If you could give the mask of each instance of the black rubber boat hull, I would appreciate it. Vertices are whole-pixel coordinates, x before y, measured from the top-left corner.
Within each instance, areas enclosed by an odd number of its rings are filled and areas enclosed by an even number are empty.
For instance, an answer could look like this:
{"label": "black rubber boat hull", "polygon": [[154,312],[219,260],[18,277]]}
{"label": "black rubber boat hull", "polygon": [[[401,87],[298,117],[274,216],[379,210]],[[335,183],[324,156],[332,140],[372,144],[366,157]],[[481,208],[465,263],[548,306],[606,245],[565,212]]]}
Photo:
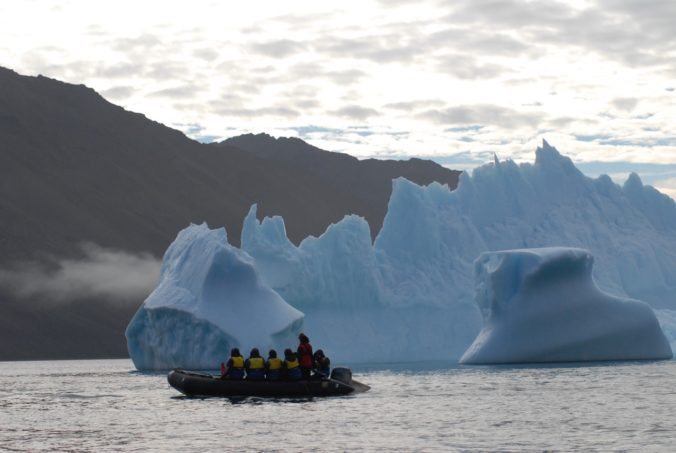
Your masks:
{"label": "black rubber boat hull", "polygon": [[188,396],[210,396],[233,397],[247,396],[268,397],[310,397],[337,396],[366,391],[369,387],[356,381],[351,381],[351,385],[332,379],[289,381],[281,381],[273,382],[267,381],[223,380],[210,375],[177,369],[171,371],[168,375],[168,381],[171,386],[180,392]]}

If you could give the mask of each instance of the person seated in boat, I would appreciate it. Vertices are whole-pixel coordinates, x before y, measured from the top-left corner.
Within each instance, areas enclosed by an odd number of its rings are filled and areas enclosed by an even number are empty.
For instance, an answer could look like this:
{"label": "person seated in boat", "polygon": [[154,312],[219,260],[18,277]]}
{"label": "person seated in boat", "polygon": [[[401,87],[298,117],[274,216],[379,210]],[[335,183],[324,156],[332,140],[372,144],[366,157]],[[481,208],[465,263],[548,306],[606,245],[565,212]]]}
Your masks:
{"label": "person seated in boat", "polygon": [[314,367],[316,374],[322,377],[330,377],[330,360],[324,353],[322,349],[318,349],[314,354]]}
{"label": "person seated in boat", "polygon": [[282,364],[282,360],[278,358],[276,350],[271,349],[268,355],[268,359],[266,363],[266,376],[267,380],[272,381],[277,381],[281,379]]}
{"label": "person seated in boat", "polygon": [[260,355],[258,348],[253,348],[250,353],[250,357],[246,359],[244,366],[246,371],[247,377],[246,375],[247,380],[265,380],[265,361]]}
{"label": "person seated in boat", "polygon": [[297,356],[290,348],[286,348],[284,352],[285,358],[283,362],[282,367],[284,371],[284,377],[288,380],[298,380],[302,378],[302,374],[300,369],[300,365]]}
{"label": "person seated in boat", "polygon": [[304,333],[300,333],[298,337],[299,341],[299,345],[297,349],[297,357],[298,357],[302,375],[304,379],[309,379],[314,365],[313,354],[312,347],[309,341],[309,339]]}
{"label": "person seated in boat", "polygon": [[232,348],[230,352],[230,357],[226,365],[221,364],[221,379],[227,379],[240,380],[244,378],[244,359],[240,352],[238,348]]}

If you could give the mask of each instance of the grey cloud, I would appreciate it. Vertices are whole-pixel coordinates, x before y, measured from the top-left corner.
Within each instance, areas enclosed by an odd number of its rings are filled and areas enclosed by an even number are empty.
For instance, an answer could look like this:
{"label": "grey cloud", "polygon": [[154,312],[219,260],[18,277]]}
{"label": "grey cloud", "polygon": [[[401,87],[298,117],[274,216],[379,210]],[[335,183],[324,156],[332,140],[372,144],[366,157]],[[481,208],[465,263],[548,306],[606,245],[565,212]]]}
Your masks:
{"label": "grey cloud", "polygon": [[148,253],[133,253],[117,250],[106,249],[93,244],[82,244],[81,249],[84,256],[80,259],[50,257],[45,263],[29,262],[17,263],[14,267],[7,269],[0,269],[0,285],[20,298],[45,297],[50,300],[64,302],[96,298],[122,302],[139,300],[147,296],[156,285],[161,265],[160,261]]}
{"label": "grey cloud", "polygon": [[612,100],[612,104],[617,110],[632,111],[638,104],[639,100],[636,98],[617,98]]}
{"label": "grey cloud", "polygon": [[337,84],[348,84],[358,81],[367,75],[364,71],[355,68],[342,70],[330,69],[326,69],[326,65],[321,62],[306,63],[297,64],[291,67],[284,78],[288,81],[303,80],[307,80],[313,78],[321,78],[330,80]]}
{"label": "grey cloud", "polygon": [[306,80],[312,77],[323,73],[324,69],[322,65],[318,62],[303,62],[295,64],[289,68],[288,74],[289,78],[294,79]]}
{"label": "grey cloud", "polygon": [[599,8],[616,14],[620,13],[625,15],[633,21],[650,27],[642,31],[646,34],[652,34],[675,37],[676,33],[674,29],[674,19],[676,16],[676,3],[668,0],[599,0]]}
{"label": "grey cloud", "polygon": [[143,66],[136,63],[128,62],[124,62],[122,63],[101,65],[97,67],[92,75],[96,77],[111,79],[120,78],[128,78],[136,75],[143,70]]}
{"label": "grey cloud", "polygon": [[288,98],[312,98],[316,97],[319,93],[320,89],[313,85],[307,84],[301,84],[290,87],[285,93]]}
{"label": "grey cloud", "polygon": [[412,61],[415,56],[421,53],[422,49],[412,43],[408,33],[389,33],[382,35],[374,35],[351,38],[336,38],[332,36],[327,36],[317,42],[314,47],[320,52],[323,52],[333,57],[346,58],[356,58],[370,60],[378,63],[401,62],[407,62]]}
{"label": "grey cloud", "polygon": [[[283,57],[300,52],[312,51],[314,54],[333,59],[362,60],[378,63],[402,63],[425,62],[436,57],[438,52],[448,53],[450,49],[463,49],[467,54],[471,53],[483,55],[514,55],[526,52],[534,52],[532,44],[525,42],[509,30],[496,30],[491,27],[470,27],[465,24],[458,24],[448,16],[437,21],[419,21],[397,22],[381,25],[365,33],[364,29],[350,28],[320,30],[312,41],[302,42],[287,39],[250,44],[249,49],[256,53],[272,57]],[[499,65],[487,62],[477,63],[462,72],[460,67],[454,71],[462,78],[485,78],[492,77],[504,70]],[[338,83],[351,79],[350,73],[332,75]],[[325,76],[332,76],[331,72],[319,69],[318,74]],[[293,23],[285,22],[290,28]]]}
{"label": "grey cloud", "polygon": [[251,44],[249,47],[253,52],[275,58],[283,58],[293,54],[301,52],[306,49],[306,45],[300,42],[286,39],[281,40],[271,41]]}
{"label": "grey cloud", "polygon": [[[549,118],[546,122],[548,126],[558,128],[558,129],[566,127],[575,122],[581,119],[570,117],[557,117],[555,118]],[[584,119],[584,124],[589,125],[597,122],[596,120]]]}
{"label": "grey cloud", "polygon": [[290,119],[298,117],[300,113],[292,108],[286,107],[275,107],[251,108],[232,106],[225,106],[215,107],[211,108],[213,112],[219,115],[230,117],[249,118],[257,118],[263,116],[270,116]]}
{"label": "grey cloud", "polygon": [[125,53],[132,51],[142,52],[146,52],[155,47],[161,46],[163,44],[161,39],[154,35],[150,34],[144,34],[139,36],[127,38],[117,38],[112,44],[112,49]]}
{"label": "grey cloud", "polygon": [[192,85],[181,85],[183,86],[178,86],[155,91],[148,94],[149,97],[167,98],[174,99],[188,99],[195,98],[201,90],[197,87]]}
{"label": "grey cloud", "polygon": [[517,31],[519,38],[529,45],[529,52],[539,46],[548,45],[580,47],[631,66],[646,65],[668,65],[674,67],[673,51],[676,47],[676,28],[673,23],[676,12],[676,3],[667,1],[599,0],[582,10],[576,9],[562,2],[534,2],[519,0],[509,0],[497,2],[492,0],[477,0],[463,3],[447,1],[439,2],[450,10],[445,22],[477,29],[492,29],[497,33]]}
{"label": "grey cloud", "polygon": [[135,91],[134,87],[130,86],[116,86],[109,89],[105,90],[101,92],[102,96],[107,99],[120,100],[125,99],[131,96]]}
{"label": "grey cloud", "polygon": [[352,83],[357,81],[361,79],[366,76],[366,73],[363,71],[355,69],[350,70],[334,71],[323,72],[323,76],[340,85]]}
{"label": "grey cloud", "polygon": [[189,67],[184,62],[172,61],[157,61],[147,65],[147,66],[143,72],[143,76],[162,81],[177,79],[190,76]]}
{"label": "grey cloud", "polygon": [[444,109],[434,109],[428,110],[417,115],[418,118],[429,120],[442,125],[465,124],[488,125],[499,126],[505,128],[515,128],[525,126],[533,127],[537,125],[541,116],[533,113],[519,112],[512,109],[494,105],[465,105],[463,106],[457,106]]}
{"label": "grey cloud", "polygon": [[314,109],[318,108],[321,104],[318,100],[314,99],[297,99],[289,101],[292,102],[295,107],[297,107],[302,110],[307,110]]}
{"label": "grey cloud", "polygon": [[370,117],[378,115],[377,111],[373,109],[354,105],[350,105],[333,111],[329,112],[337,116],[348,118],[356,120],[364,120]]}
{"label": "grey cloud", "polygon": [[[380,63],[402,63],[425,62],[431,59],[438,59],[437,52],[448,53],[452,49],[462,49],[467,56],[471,53],[478,55],[519,55],[526,52],[535,54],[535,48],[531,43],[527,43],[507,32],[494,30],[489,27],[481,28],[458,24],[446,18],[436,22],[436,31],[430,31],[429,22],[414,22],[394,23],[378,28],[383,32],[359,36],[339,35],[326,33],[314,42],[312,46],[315,51],[335,58],[360,59]],[[462,73],[458,67],[455,71],[463,78],[491,77],[505,70],[494,63],[476,64]],[[438,30],[441,24],[443,29]]]}
{"label": "grey cloud", "polygon": [[469,55],[452,54],[438,58],[437,68],[444,73],[453,75],[458,78],[471,80],[480,79],[488,79],[496,77],[503,73],[508,72],[508,68],[492,63],[481,63],[474,57]]}
{"label": "grey cloud", "polygon": [[431,34],[424,39],[424,47],[429,48],[439,48],[444,49],[449,47],[457,49],[470,50],[478,54],[501,55],[520,55],[533,47],[505,33],[492,30],[487,31],[454,25],[443,30]]}
{"label": "grey cloud", "polygon": [[557,23],[573,16],[575,12],[571,7],[562,2],[553,1],[537,3],[519,0],[505,0],[501,1],[487,0],[477,0],[464,2],[446,1],[439,2],[452,8],[448,20],[453,22],[504,25],[514,28],[530,26],[547,26],[553,23]]}
{"label": "grey cloud", "polygon": [[408,112],[413,111],[424,109],[431,109],[436,107],[440,107],[444,105],[443,101],[432,99],[425,100],[421,100],[405,101],[387,104],[384,107],[388,109],[399,110]]}
{"label": "grey cloud", "polygon": [[270,75],[268,74],[273,73],[277,70],[276,69],[273,65],[267,65],[263,66],[255,66],[249,69],[252,73],[262,75],[260,74],[266,75]]}
{"label": "grey cloud", "polygon": [[282,94],[283,104],[302,111],[318,108],[321,104],[319,99],[321,94],[321,89],[311,85],[304,84],[291,87]]}
{"label": "grey cloud", "polygon": [[257,96],[263,87],[270,87],[276,94],[275,103],[286,108],[286,112],[277,111],[285,117],[297,116],[298,111],[319,107],[322,92],[329,83],[334,83],[344,89],[353,85],[366,75],[363,71],[356,69],[350,69],[330,68],[321,61],[295,64],[285,71],[281,71],[273,66],[261,65],[252,68],[245,62],[230,61],[222,63],[219,67],[228,72],[231,83],[226,86],[229,98],[223,111],[224,103],[220,101],[212,107],[221,113],[234,114],[236,110],[242,115],[249,117],[261,110],[248,108],[248,99]]}
{"label": "grey cloud", "polygon": [[193,50],[193,55],[198,58],[208,61],[212,61],[216,59],[217,58],[219,54],[216,50],[209,48],[204,48],[200,49],[196,49],[194,52]]}

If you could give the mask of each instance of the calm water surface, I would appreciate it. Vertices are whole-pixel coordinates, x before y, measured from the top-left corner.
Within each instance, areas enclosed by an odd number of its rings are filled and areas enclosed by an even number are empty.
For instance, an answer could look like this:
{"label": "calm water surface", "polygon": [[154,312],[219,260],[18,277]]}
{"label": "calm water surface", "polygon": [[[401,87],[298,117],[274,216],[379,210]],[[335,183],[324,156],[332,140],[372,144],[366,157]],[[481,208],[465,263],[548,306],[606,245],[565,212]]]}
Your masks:
{"label": "calm water surface", "polygon": [[384,365],[378,369],[354,368],[356,378],[372,386],[372,391],[354,396],[311,400],[217,399],[194,399],[182,397],[167,384],[165,374],[144,374],[135,372],[129,360],[96,361],[0,362],[0,451],[343,451],[574,450],[616,450],[673,451],[676,444],[676,361],[533,367],[446,367],[442,364]]}

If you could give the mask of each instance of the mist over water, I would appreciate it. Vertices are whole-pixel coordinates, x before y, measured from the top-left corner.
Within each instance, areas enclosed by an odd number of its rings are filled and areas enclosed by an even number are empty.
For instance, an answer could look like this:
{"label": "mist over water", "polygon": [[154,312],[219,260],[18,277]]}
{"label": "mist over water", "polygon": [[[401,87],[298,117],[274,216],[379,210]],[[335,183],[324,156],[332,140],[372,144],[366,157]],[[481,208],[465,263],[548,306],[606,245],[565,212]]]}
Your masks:
{"label": "mist over water", "polygon": [[358,451],[546,450],[670,450],[676,435],[676,389],[676,361],[573,365],[452,367],[444,363],[392,364],[353,367],[356,379],[373,386],[370,392],[353,396],[319,399],[281,400],[247,398],[242,400],[185,398],[167,385],[165,373],[143,374],[134,371],[130,360],[94,361],[0,362],[0,449],[14,451]]}

